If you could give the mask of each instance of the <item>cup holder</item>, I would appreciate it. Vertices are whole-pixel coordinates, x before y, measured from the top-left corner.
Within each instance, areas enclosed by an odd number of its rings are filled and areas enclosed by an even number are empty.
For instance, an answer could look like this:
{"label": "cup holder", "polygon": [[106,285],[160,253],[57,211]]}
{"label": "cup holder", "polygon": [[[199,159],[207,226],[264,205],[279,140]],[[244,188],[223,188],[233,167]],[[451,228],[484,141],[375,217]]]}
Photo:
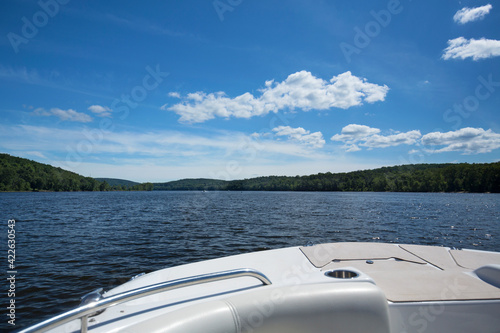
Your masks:
{"label": "cup holder", "polygon": [[326,276],[334,278],[343,279],[350,279],[355,278],[359,276],[359,274],[353,271],[347,270],[332,270],[334,271],[329,271],[325,273]]}

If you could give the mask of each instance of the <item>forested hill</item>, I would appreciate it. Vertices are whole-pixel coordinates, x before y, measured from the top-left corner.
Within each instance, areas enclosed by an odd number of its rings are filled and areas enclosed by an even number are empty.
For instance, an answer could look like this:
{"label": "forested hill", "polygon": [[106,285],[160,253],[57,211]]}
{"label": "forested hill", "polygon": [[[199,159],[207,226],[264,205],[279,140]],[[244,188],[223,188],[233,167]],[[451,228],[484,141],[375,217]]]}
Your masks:
{"label": "forested hill", "polygon": [[213,179],[204,179],[200,178],[198,179],[185,179],[163,183],[154,183],[154,190],[205,190],[209,191],[214,190],[227,190],[228,185],[228,181]]}
{"label": "forested hill", "polygon": [[122,179],[110,178],[94,178],[97,180],[101,182],[106,182],[111,186],[118,186],[123,188],[127,188],[132,187],[136,185],[139,185],[140,183],[132,181]]}
{"label": "forested hill", "polygon": [[6,154],[0,154],[0,191],[99,191],[122,190],[195,190],[282,191],[381,191],[404,192],[485,192],[500,193],[500,162],[485,164],[422,164],[387,167],[371,170],[358,171],[345,173],[321,173],[313,175],[289,177],[285,176],[271,176],[229,181],[210,179],[186,179],[164,183],[146,183],[140,184],[122,180],[102,179],[108,181],[102,181],[89,177],[85,177],[59,168]]}
{"label": "forested hill", "polygon": [[282,176],[273,176],[231,181],[200,179],[186,179],[178,181],[165,183],[154,183],[154,190],[245,190],[268,191],[381,191],[404,192],[489,192],[500,193],[500,162],[487,164],[423,164],[386,167],[372,170],[358,171],[346,173],[320,173],[315,175],[290,177]]}
{"label": "forested hill", "polygon": [[7,154],[0,154],[0,191],[98,191],[121,190],[152,190],[153,186],[151,183],[137,184],[126,188],[119,186],[112,186],[105,181],[99,181],[90,177],[85,177],[78,174],[48,165],[22,158],[11,156]]}

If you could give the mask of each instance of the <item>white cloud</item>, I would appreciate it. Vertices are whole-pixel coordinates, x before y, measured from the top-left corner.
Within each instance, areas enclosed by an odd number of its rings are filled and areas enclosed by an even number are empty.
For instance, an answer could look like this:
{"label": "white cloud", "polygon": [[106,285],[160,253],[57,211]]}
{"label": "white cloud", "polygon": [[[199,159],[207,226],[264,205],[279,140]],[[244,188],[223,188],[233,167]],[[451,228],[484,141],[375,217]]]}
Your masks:
{"label": "white cloud", "polygon": [[168,95],[170,97],[177,98],[181,98],[180,94],[177,92],[169,92]]}
{"label": "white cloud", "polygon": [[421,140],[422,144],[428,146],[446,146],[436,150],[428,150],[428,152],[433,153],[450,152],[454,151],[461,152],[464,154],[471,154],[488,153],[496,149],[500,148],[500,134],[493,132],[491,129],[487,130],[480,128],[472,128],[468,127],[457,130],[444,133],[440,132],[434,132],[424,135]]}
{"label": "white cloud", "polygon": [[491,58],[491,57],[500,56],[500,41],[482,38],[478,40],[474,39],[467,40],[463,37],[459,37],[448,41],[448,47],[444,51],[442,58],[446,60],[459,58],[464,59],[471,57],[476,61],[480,59]]}
{"label": "white cloud", "polygon": [[241,179],[247,177],[271,175],[272,174],[285,175],[308,174],[339,170],[349,170],[352,163],[361,168],[359,161],[344,160],[345,164],[339,162],[345,157],[311,149],[309,146],[288,140],[278,141],[269,136],[257,137],[236,131],[215,131],[186,133],[175,131],[153,131],[145,133],[140,131],[104,132],[96,128],[66,129],[51,127],[22,125],[8,126],[0,124],[0,150],[19,156],[26,156],[36,150],[48,158],[43,163],[55,163],[62,168],[71,170],[87,176],[119,176],[127,179],[149,181],[165,181],[174,179],[199,177],[206,178]]}
{"label": "white cloud", "polygon": [[[122,161],[118,164],[107,161],[85,162],[78,165],[73,171],[86,176],[116,178],[125,179],[141,182],[161,182],[189,178],[214,178],[228,180],[250,178],[262,176],[277,175],[294,176],[315,174],[319,172],[347,172],[357,170],[379,168],[386,164],[373,162],[363,163],[340,156],[336,156],[323,160],[297,161],[298,160],[284,162],[277,160],[269,160],[265,161],[259,160],[245,164],[240,164],[238,169],[234,172],[227,173],[228,160],[205,160],[201,163],[180,165],[161,160],[140,160]],[[67,169],[67,166],[64,161],[51,161],[52,165]]]}
{"label": "white cloud", "polygon": [[[434,132],[422,135],[419,130],[414,130],[406,132],[387,135],[381,135],[379,129],[357,124],[351,124],[346,126],[342,129],[341,134],[337,134],[331,137],[332,141],[344,142],[343,148],[348,152],[358,151],[365,147],[369,149],[378,148],[383,148],[401,145],[410,145],[421,144],[425,146],[442,146],[442,148],[431,150],[425,150],[431,153],[439,153],[455,151],[465,154],[471,154],[488,153],[500,147],[500,134],[493,132],[491,129],[487,130],[480,128],[470,128],[470,127],[444,133],[440,132]],[[410,153],[416,152],[413,149]]]}
{"label": "white cloud", "polygon": [[368,127],[370,126],[354,124],[350,124],[342,128],[341,134],[337,134],[332,137],[331,140],[336,141],[358,141],[366,137],[379,133],[381,129],[373,128]]}
{"label": "white cloud", "polygon": [[88,115],[84,113],[80,113],[72,109],[64,110],[57,108],[52,108],[48,111],[42,108],[38,108],[33,111],[33,114],[40,116],[57,116],[60,120],[65,121],[80,122],[84,123],[91,122],[92,118]]}
{"label": "white cloud", "polygon": [[455,13],[454,18],[453,16],[454,21],[460,24],[464,24],[482,19],[489,13],[492,8],[492,4],[488,4],[480,7],[472,8],[465,7]]}
{"label": "white cloud", "polygon": [[98,105],[92,105],[87,109],[89,110],[97,115],[97,116],[102,117],[111,117],[111,111],[112,111],[109,107],[105,107]]}
{"label": "white cloud", "polygon": [[171,106],[164,105],[161,109],[176,112],[180,117],[180,122],[199,123],[218,117],[228,118],[232,117],[239,118],[249,118],[285,109],[309,111],[313,109],[324,110],[335,108],[347,109],[351,107],[360,105],[364,102],[371,103],[384,100],[389,88],[385,85],[381,86],[376,84],[370,83],[365,79],[354,76],[349,71],[333,77],[329,82],[317,77],[306,71],[302,71],[289,75],[285,81],[277,83],[272,80],[265,82],[265,88],[258,90],[262,94],[257,97],[248,92],[234,98],[228,97],[224,92],[210,93],[200,92],[190,93],[182,98],[182,102]]}
{"label": "white cloud", "polygon": [[325,145],[325,141],[321,132],[317,132],[311,133],[303,128],[299,127],[297,128],[293,128],[289,126],[279,126],[272,129],[273,132],[276,132],[275,136],[287,136],[290,140],[298,142],[309,146],[315,148],[321,148]]}
{"label": "white cloud", "polygon": [[172,131],[136,132],[132,131],[122,132],[105,132],[98,129],[87,128],[79,129],[62,129],[49,127],[21,125],[17,126],[0,126],[0,149],[19,152],[38,151],[52,156],[60,155],[61,160],[68,159],[71,166],[90,160],[112,160],[119,161],[125,159],[166,159],[171,164],[184,163],[205,163],[208,159],[223,160],[227,158],[246,161],[257,159],[257,156],[274,160],[278,158],[310,158],[322,159],[325,155],[312,152],[308,146],[286,141],[277,141],[270,138],[257,138],[240,132],[224,131],[211,131],[205,135]]}
{"label": "white cloud", "polygon": [[368,126],[355,124],[351,124],[346,126],[341,130],[341,134],[337,134],[331,137],[331,141],[336,141],[345,142],[343,147],[348,152],[352,152],[361,150],[360,146],[370,149],[377,148],[383,148],[405,144],[406,145],[413,145],[420,139],[421,135],[420,131],[416,130],[407,132],[388,135],[380,135],[380,129],[376,128],[372,128]]}
{"label": "white cloud", "polygon": [[360,144],[362,146],[372,148],[383,148],[393,146],[397,146],[403,144],[408,145],[412,145],[416,143],[422,136],[420,130],[413,130],[408,132],[391,135],[386,136],[378,135],[378,134],[368,137],[364,143]]}

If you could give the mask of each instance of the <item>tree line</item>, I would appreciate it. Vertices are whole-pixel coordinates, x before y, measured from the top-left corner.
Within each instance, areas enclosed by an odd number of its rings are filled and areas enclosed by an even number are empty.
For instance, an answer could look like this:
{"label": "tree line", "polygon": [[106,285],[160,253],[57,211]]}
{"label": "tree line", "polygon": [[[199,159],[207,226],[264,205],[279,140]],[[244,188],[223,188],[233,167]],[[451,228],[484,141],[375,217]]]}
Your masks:
{"label": "tree line", "polygon": [[227,190],[227,181],[214,179],[203,179],[185,179],[163,183],[154,183],[154,190],[160,191],[177,190],[189,191],[192,190],[203,190],[207,191],[222,190]]}
{"label": "tree line", "polygon": [[153,183],[136,184],[132,186],[114,185],[112,186],[105,181],[99,181],[90,177],[85,177],[63,169],[6,154],[0,154],[0,191],[118,191],[127,190],[140,191],[153,189]]}
{"label": "tree line", "polygon": [[194,190],[265,191],[342,191],[417,192],[483,192],[500,193],[500,162],[493,163],[473,164],[462,163],[458,164],[424,164],[406,165],[343,173],[321,173],[313,175],[292,177],[286,176],[271,176],[229,181],[213,179],[186,179],[163,183],[136,183],[128,181],[112,179],[96,179],[89,177],[85,177],[63,169],[6,154],[0,154],[0,191],[122,191],[127,190],[140,191],[163,190]]}
{"label": "tree line", "polygon": [[500,162],[485,164],[422,164],[398,166],[344,173],[320,173],[315,175],[290,177],[286,176],[272,176],[230,181],[199,179],[188,179],[172,182],[154,184],[154,190],[215,190],[250,191],[346,191],[409,192],[483,192],[500,193]]}

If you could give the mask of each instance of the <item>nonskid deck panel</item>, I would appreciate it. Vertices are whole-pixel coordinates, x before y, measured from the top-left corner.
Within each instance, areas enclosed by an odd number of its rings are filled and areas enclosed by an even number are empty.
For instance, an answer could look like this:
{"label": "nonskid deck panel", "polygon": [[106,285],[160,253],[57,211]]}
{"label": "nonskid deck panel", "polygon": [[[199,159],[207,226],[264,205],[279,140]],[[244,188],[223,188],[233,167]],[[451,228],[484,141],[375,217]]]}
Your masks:
{"label": "nonskid deck panel", "polygon": [[[370,277],[384,292],[388,300],[392,302],[454,301],[465,300],[500,300],[500,289],[493,285],[482,280],[475,274],[475,270],[486,265],[498,265],[498,278],[500,282],[500,253],[460,250],[452,250],[448,248],[440,247],[413,245],[379,244],[366,243],[332,243],[300,248],[311,263],[323,271],[337,270],[347,267],[360,271]],[[493,266],[494,273],[497,268]]]}

